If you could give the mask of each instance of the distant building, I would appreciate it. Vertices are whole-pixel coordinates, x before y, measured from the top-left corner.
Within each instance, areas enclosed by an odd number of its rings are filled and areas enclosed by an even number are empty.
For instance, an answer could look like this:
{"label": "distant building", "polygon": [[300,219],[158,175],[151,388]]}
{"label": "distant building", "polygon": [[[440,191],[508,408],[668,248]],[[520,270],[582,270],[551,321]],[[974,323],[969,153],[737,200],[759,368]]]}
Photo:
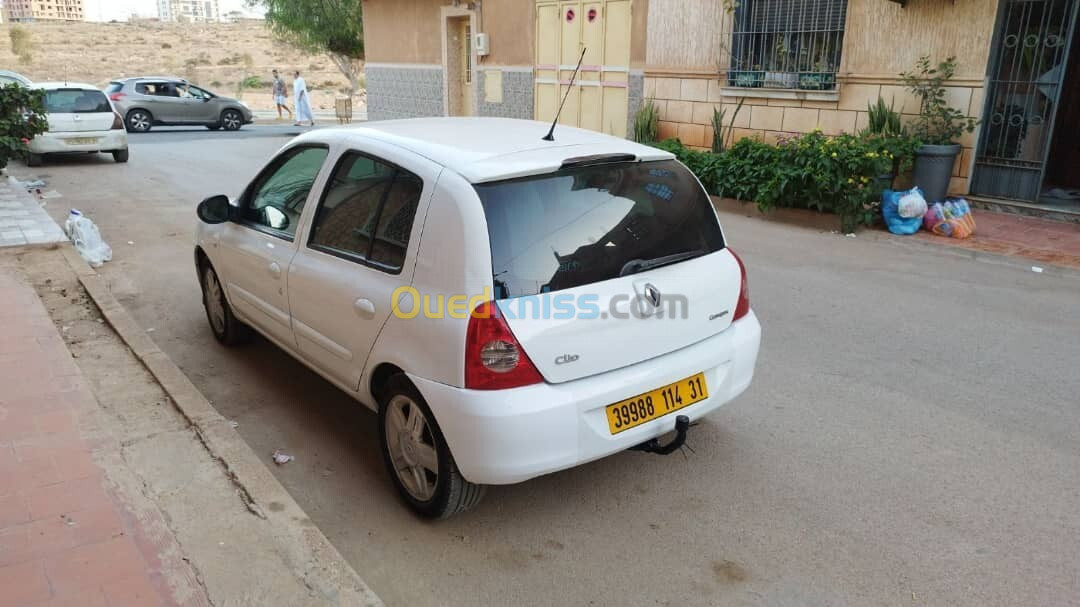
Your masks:
{"label": "distant building", "polygon": [[84,13],[83,0],[6,0],[4,4],[2,21],[6,20],[12,22],[57,21],[84,21]]}
{"label": "distant building", "polygon": [[220,21],[220,12],[218,0],[157,0],[159,18],[163,21],[192,21],[197,22]]}

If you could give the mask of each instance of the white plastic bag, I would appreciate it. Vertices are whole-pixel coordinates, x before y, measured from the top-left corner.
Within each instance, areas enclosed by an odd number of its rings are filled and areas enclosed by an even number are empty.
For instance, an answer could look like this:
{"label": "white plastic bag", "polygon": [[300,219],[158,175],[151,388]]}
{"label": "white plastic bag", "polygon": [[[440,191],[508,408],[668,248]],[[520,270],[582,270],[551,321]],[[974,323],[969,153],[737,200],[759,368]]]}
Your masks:
{"label": "white plastic bag", "polygon": [[65,230],[80,255],[93,267],[100,267],[103,263],[112,259],[112,250],[102,238],[96,225],[88,218],[84,216],[76,209],[72,209],[65,223]]}
{"label": "white plastic bag", "polygon": [[898,202],[898,215],[903,218],[908,218],[923,217],[927,212],[928,206],[926,201],[918,189],[914,188],[906,194],[901,197]]}

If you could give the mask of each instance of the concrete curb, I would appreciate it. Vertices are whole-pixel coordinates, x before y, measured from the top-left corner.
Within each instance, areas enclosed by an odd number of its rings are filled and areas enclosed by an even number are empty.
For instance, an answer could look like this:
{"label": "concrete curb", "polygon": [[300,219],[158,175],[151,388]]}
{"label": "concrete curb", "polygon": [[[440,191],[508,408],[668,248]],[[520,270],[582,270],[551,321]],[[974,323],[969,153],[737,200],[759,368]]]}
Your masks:
{"label": "concrete curb", "polygon": [[315,525],[261,460],[164,352],[160,350],[112,294],[104,278],[86,264],[71,245],[61,247],[65,259],[106,320],[173,401],[180,412],[192,425],[199,439],[232,479],[249,510],[274,526],[273,534],[280,544],[281,552],[307,587],[327,605],[380,607],[384,604]]}

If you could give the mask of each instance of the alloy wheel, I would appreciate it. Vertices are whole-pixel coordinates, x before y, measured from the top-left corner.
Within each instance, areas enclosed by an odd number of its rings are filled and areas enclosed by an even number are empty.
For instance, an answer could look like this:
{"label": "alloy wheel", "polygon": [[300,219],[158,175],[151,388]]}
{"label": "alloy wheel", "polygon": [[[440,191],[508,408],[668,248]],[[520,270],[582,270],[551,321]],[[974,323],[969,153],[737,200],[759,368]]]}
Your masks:
{"label": "alloy wheel", "polygon": [[205,304],[212,327],[215,332],[220,335],[225,333],[226,329],[226,314],[224,300],[220,284],[215,273],[212,269],[207,268],[204,275],[205,295]]}
{"label": "alloy wheel", "polygon": [[439,457],[430,423],[423,411],[409,396],[398,394],[389,403],[385,418],[385,434],[390,457],[395,474],[408,493],[415,499],[423,502],[433,499],[439,480]]}

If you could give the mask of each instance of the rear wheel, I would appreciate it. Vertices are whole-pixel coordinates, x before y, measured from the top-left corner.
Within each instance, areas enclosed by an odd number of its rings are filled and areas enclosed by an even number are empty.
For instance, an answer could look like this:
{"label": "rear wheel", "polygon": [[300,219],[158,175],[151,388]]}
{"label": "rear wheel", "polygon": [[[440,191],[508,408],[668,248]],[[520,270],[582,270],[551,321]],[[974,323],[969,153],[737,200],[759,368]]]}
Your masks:
{"label": "rear wheel", "polygon": [[216,339],[222,344],[231,346],[245,343],[251,339],[252,329],[240,321],[233,315],[216,272],[208,262],[204,266],[202,272],[203,301],[209,323]]}
{"label": "rear wheel", "polygon": [[26,157],[26,162],[29,167],[40,167],[43,163],[43,154],[28,153]]}
{"label": "rear wheel", "polygon": [[389,379],[380,396],[379,423],[383,457],[391,478],[403,499],[412,510],[427,518],[443,519],[465,511],[479,503],[487,487],[467,481],[460,473],[432,413],[421,395],[404,375],[396,375]]}
{"label": "rear wheel", "polygon": [[120,163],[127,163],[129,158],[129,149],[124,149],[122,150],[117,150],[112,152],[112,155],[115,162]]}
{"label": "rear wheel", "polygon": [[151,130],[152,124],[152,117],[150,113],[144,110],[137,109],[129,112],[126,118],[125,123],[128,131],[133,132],[147,132]]}
{"label": "rear wheel", "polygon": [[233,110],[225,110],[221,116],[221,126],[228,131],[234,131],[240,129],[243,124],[243,118],[239,111]]}

